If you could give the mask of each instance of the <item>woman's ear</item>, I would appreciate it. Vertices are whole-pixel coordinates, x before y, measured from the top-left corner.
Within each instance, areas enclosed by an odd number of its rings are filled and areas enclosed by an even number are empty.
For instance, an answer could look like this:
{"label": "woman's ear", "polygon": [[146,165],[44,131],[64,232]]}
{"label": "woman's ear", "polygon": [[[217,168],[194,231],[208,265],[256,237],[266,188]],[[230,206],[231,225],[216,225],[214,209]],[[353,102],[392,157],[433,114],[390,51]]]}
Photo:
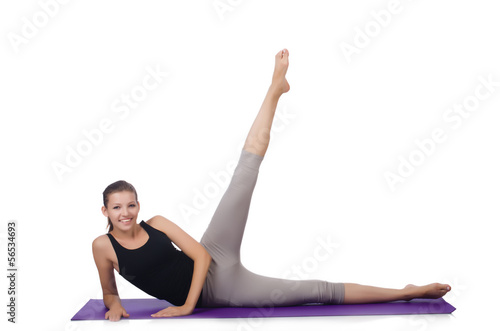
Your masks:
{"label": "woman's ear", "polygon": [[104,206],[102,206],[101,210],[104,216],[109,217],[108,215],[107,208]]}
{"label": "woman's ear", "polygon": [[140,209],[140,205],[139,201],[137,201],[138,211],[139,213]]}

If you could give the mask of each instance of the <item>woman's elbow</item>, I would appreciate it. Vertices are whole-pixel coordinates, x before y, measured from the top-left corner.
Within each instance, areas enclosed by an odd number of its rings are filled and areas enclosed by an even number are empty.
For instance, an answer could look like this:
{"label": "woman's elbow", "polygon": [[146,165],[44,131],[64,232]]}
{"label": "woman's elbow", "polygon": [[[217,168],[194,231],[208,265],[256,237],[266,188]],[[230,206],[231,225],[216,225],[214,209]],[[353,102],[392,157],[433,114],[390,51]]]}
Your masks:
{"label": "woman's elbow", "polygon": [[211,255],[205,250],[204,249],[205,254],[204,255],[204,259],[209,263],[211,263],[212,259]]}
{"label": "woman's elbow", "polygon": [[204,269],[208,270],[211,264],[212,258],[208,252],[204,251],[197,255],[196,258],[194,260],[195,265],[197,265]]}
{"label": "woman's elbow", "polygon": [[210,264],[212,260],[212,258],[211,256],[205,248],[203,246],[202,253],[200,254],[201,259],[207,263],[208,264]]}

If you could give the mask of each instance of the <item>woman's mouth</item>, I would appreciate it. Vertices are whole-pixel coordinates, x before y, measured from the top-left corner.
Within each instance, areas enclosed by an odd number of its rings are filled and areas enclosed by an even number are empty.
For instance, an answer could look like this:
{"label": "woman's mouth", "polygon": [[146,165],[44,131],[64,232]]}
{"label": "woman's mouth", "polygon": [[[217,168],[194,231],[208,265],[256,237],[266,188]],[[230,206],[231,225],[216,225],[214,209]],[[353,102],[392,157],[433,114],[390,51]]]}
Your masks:
{"label": "woman's mouth", "polygon": [[125,224],[129,224],[131,222],[131,218],[127,219],[120,220],[118,221]]}

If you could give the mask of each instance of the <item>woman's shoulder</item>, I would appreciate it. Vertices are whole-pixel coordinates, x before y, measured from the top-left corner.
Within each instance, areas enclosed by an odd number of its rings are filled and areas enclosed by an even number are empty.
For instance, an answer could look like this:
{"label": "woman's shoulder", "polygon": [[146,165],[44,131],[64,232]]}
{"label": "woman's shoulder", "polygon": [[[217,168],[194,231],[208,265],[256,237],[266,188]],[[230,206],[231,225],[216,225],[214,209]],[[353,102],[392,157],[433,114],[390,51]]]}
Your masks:
{"label": "woman's shoulder", "polygon": [[95,249],[100,250],[107,249],[110,245],[111,243],[107,234],[103,234],[94,239],[92,243],[92,247]]}
{"label": "woman's shoulder", "polygon": [[166,218],[160,215],[156,215],[144,222],[151,226],[156,227],[156,226],[160,226],[166,222],[168,222],[170,221]]}
{"label": "woman's shoulder", "polygon": [[172,225],[173,223],[168,219],[167,218],[160,215],[157,215],[144,222],[152,228],[161,232],[168,235],[168,234],[171,230]]}
{"label": "woman's shoulder", "polygon": [[108,234],[103,234],[94,239],[92,243],[92,250],[95,262],[98,268],[114,268],[118,271],[119,270],[117,266],[118,264],[116,255],[113,255],[113,248],[110,240],[107,235]]}

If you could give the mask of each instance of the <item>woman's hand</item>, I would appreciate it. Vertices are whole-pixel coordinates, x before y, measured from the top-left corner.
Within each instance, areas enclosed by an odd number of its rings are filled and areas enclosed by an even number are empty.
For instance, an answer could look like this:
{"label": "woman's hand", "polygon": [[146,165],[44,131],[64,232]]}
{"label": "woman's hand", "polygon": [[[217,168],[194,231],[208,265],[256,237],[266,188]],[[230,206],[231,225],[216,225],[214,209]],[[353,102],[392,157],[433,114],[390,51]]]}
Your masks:
{"label": "woman's hand", "polygon": [[120,307],[112,308],[106,312],[105,317],[105,319],[109,319],[111,321],[119,321],[123,315],[123,317],[128,317],[130,316],[122,306],[118,306]]}
{"label": "woman's hand", "polygon": [[174,306],[168,307],[156,313],[151,315],[153,317],[170,317],[179,316],[190,315],[193,311],[195,309],[184,305],[182,306]]}

